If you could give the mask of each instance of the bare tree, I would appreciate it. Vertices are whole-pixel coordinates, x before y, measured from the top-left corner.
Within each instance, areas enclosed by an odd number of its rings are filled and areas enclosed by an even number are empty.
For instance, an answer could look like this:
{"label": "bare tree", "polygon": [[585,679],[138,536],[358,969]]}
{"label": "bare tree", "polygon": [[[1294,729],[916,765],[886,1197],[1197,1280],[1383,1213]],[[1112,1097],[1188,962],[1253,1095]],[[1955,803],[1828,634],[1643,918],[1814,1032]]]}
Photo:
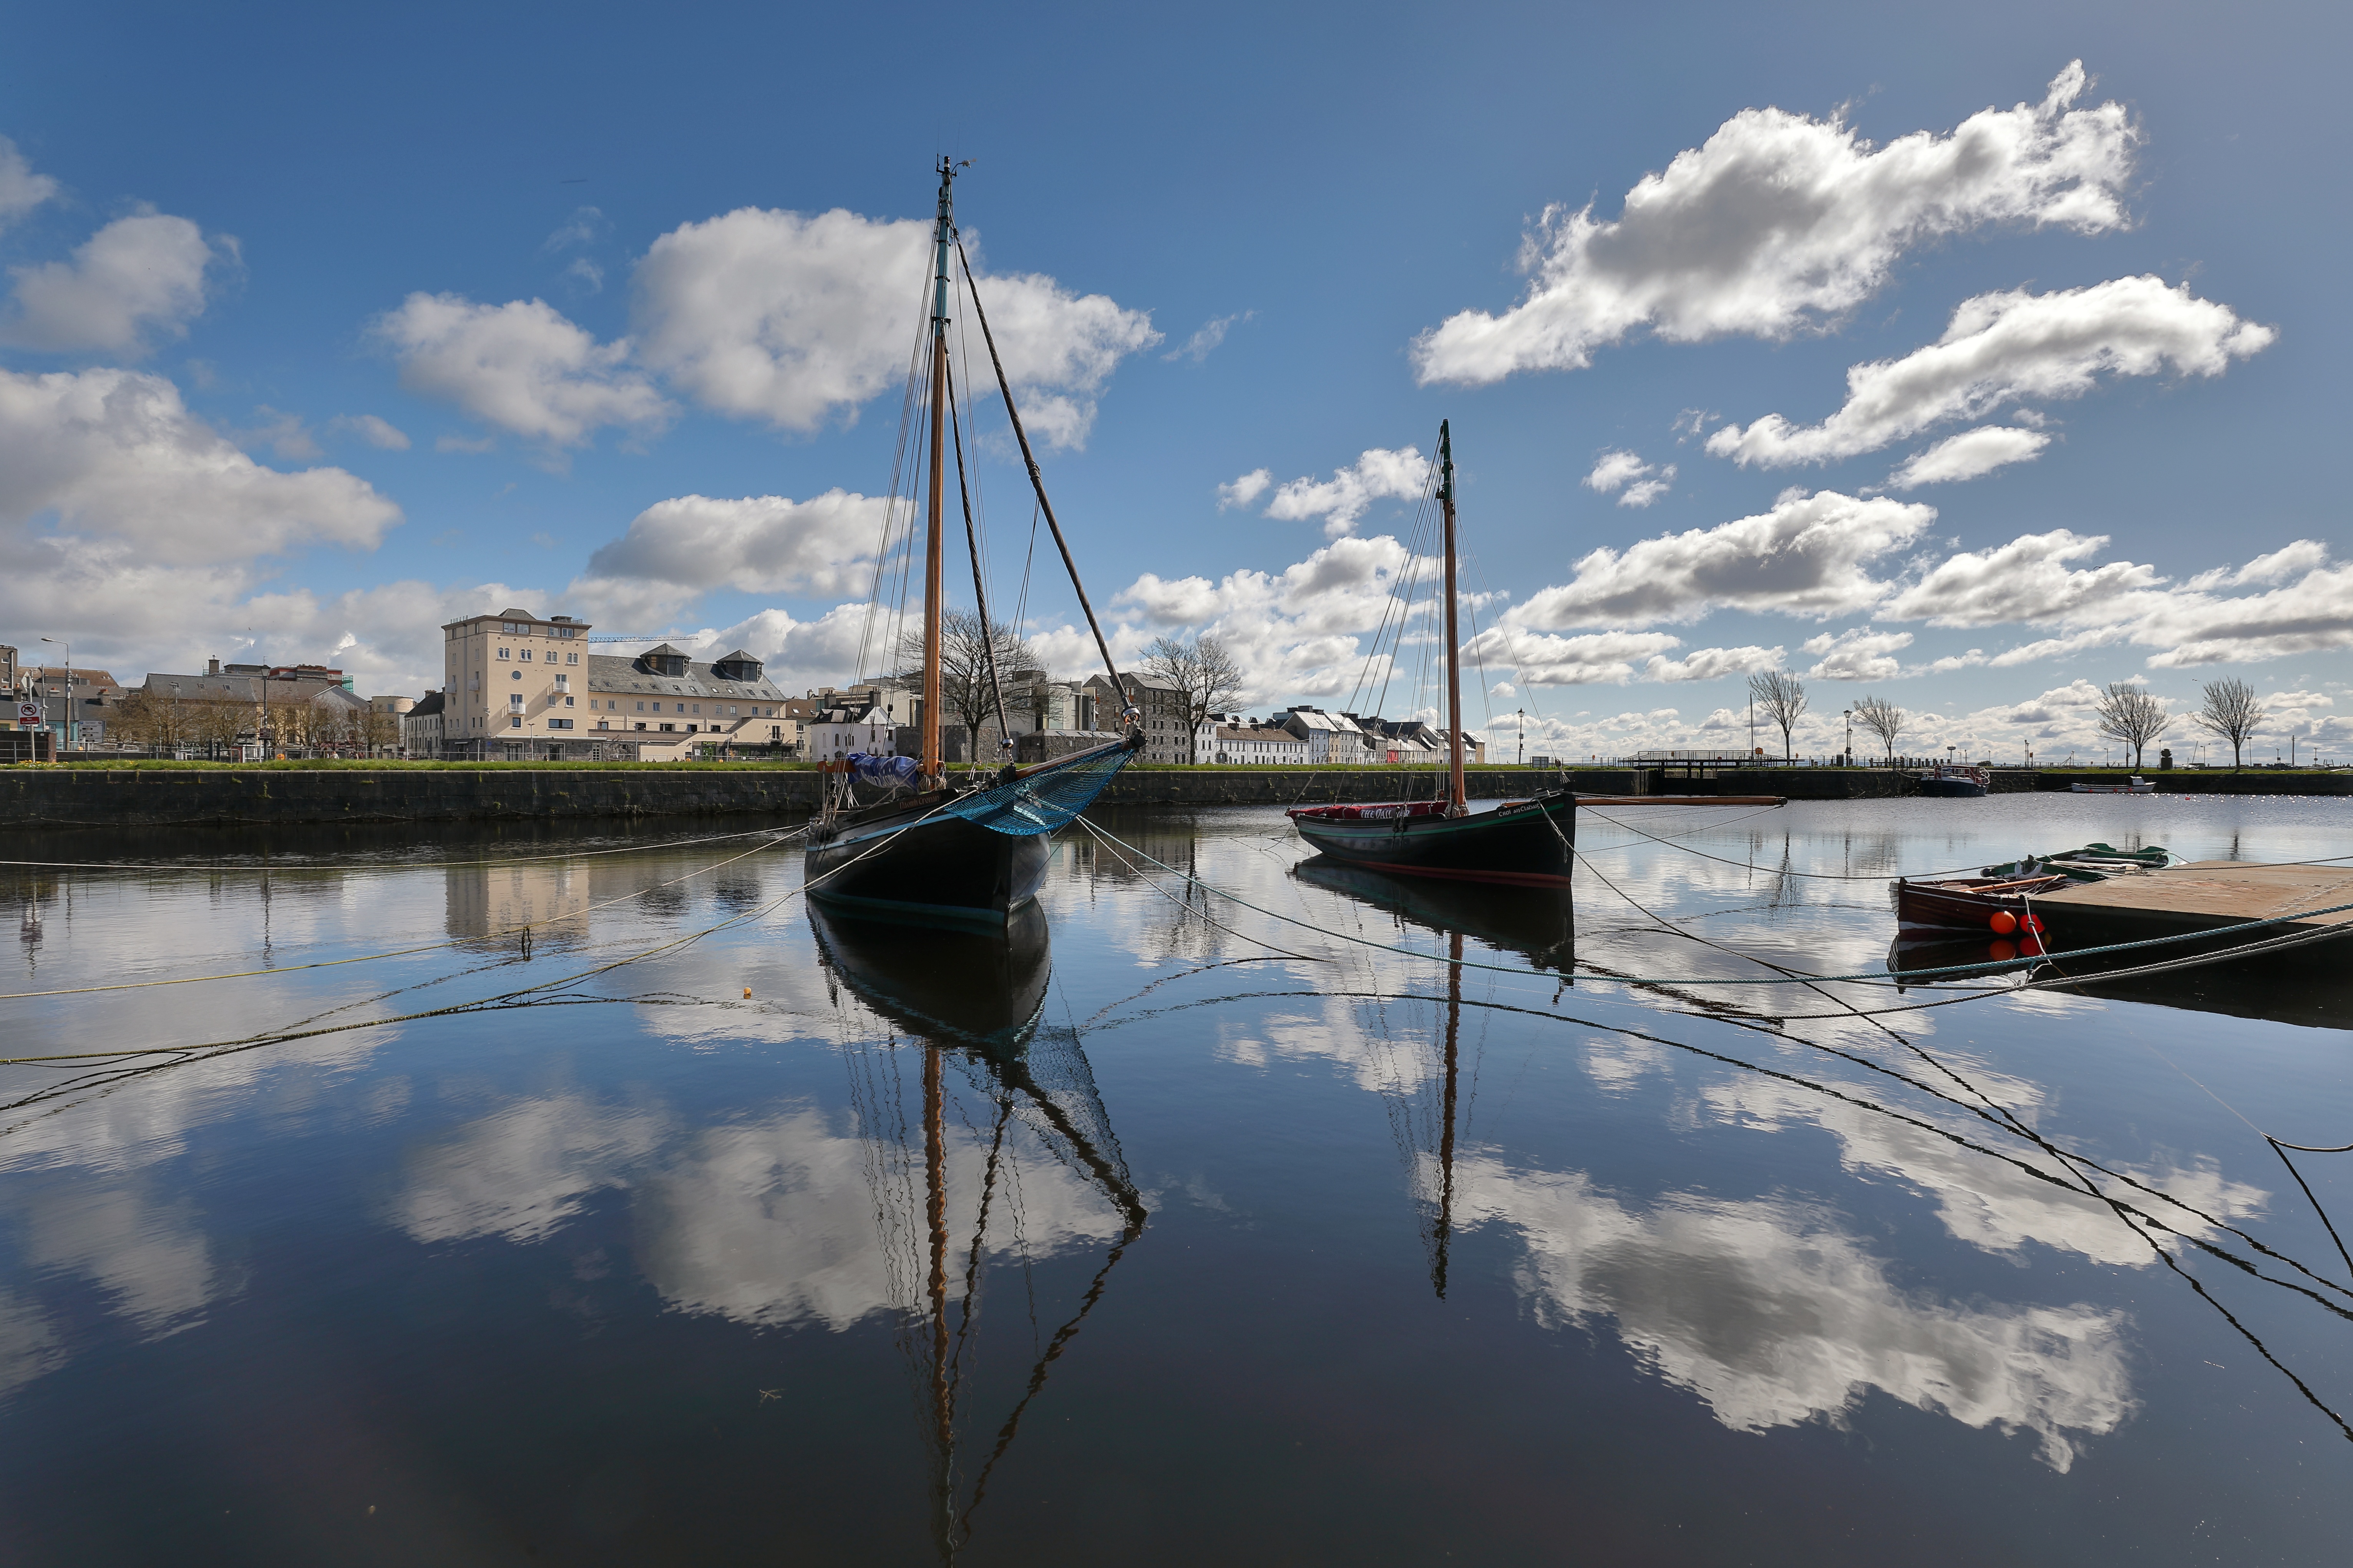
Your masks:
{"label": "bare tree", "polygon": [[1198,735],[1209,714],[1226,710],[1239,698],[1243,685],[1240,668],[1218,637],[1205,632],[1187,643],[1164,636],[1159,637],[1145,651],[1144,672],[1174,687],[1179,694],[1187,726],[1188,760],[1198,764]]}
{"label": "bare tree", "polygon": [[1747,689],[1753,701],[1783,733],[1785,745],[1785,761],[1793,760],[1791,735],[1795,725],[1807,710],[1810,702],[1802,682],[1795,676],[1778,669],[1750,674]]}
{"label": "bare tree", "polygon": [[[942,613],[942,700],[946,713],[963,721],[974,743],[973,760],[978,761],[976,742],[983,722],[996,715],[997,689],[991,681],[990,657],[993,653],[996,680],[1002,688],[1008,718],[1024,708],[1029,689],[1048,676],[1040,660],[1013,628],[1002,623],[986,623],[978,614],[947,608]],[[925,651],[920,628],[902,636],[897,658],[905,668],[892,679],[920,692]]]}
{"label": "bare tree", "polygon": [[366,754],[380,757],[397,749],[400,738],[398,719],[396,715],[375,710],[372,706],[360,718]]}
{"label": "bare tree", "polygon": [[259,731],[259,710],[250,704],[229,701],[207,701],[190,705],[195,711],[187,731],[187,740],[205,745],[208,756],[217,756],[222,750],[236,747],[247,733]]}
{"label": "bare tree", "polygon": [[2095,706],[2098,731],[2131,746],[2134,770],[2140,768],[2144,747],[2160,736],[2172,721],[2161,700],[2151,696],[2145,688],[2124,683],[2111,683]]}
{"label": "bare tree", "polygon": [[1892,768],[1896,743],[1908,721],[1905,711],[1889,700],[1867,694],[1854,704],[1852,710],[1855,722],[1880,739]]}
{"label": "bare tree", "polygon": [[2228,740],[2233,748],[2233,770],[2240,768],[2242,747],[2269,716],[2267,710],[2258,703],[2253,687],[2234,677],[2202,685],[2203,703],[2193,717],[2196,723]]}

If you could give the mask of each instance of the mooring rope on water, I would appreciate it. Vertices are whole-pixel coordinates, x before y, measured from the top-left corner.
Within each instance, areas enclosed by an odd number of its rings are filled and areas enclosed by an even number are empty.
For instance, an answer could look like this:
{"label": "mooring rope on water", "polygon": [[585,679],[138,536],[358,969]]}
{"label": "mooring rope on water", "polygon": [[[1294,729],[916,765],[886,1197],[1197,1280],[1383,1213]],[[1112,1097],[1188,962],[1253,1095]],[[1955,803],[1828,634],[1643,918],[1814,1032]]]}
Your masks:
{"label": "mooring rope on water", "polygon": [[[1794,971],[1776,978],[1600,976],[1621,984],[1668,987],[1773,984],[1863,984],[1907,986],[1947,976],[1973,975],[2039,966],[2047,955],[1897,971],[1884,969],[1841,974],[1820,974]],[[1338,940],[1426,961],[1538,978],[1540,973],[1525,967],[1453,959],[1411,948],[1383,943],[1280,913],[1164,862],[1108,834],[1082,816],[1074,819],[1090,833],[1173,875],[1256,912]],[[2168,936],[2068,950],[2062,956],[2072,959],[2150,948],[2312,919],[2353,910],[2351,902],[2256,921]],[[2344,929],[2295,934],[2295,940],[2278,944],[2289,947],[2339,935],[2353,935],[2353,924]],[[1971,994],[2003,995],[2019,987],[2006,987]],[[2065,983],[2088,984],[2105,977],[2094,976]],[[2244,956],[2236,949],[2217,957]],[[2200,954],[2195,964],[2212,961]],[[2190,960],[2178,966],[2195,966]]]}

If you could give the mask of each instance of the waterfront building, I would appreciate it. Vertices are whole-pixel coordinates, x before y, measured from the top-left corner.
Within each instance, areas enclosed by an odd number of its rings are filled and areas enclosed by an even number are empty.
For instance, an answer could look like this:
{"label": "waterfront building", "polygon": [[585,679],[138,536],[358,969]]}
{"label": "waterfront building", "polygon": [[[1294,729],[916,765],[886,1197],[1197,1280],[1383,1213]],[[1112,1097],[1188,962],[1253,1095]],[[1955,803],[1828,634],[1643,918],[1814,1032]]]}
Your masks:
{"label": "waterfront building", "polygon": [[1221,765],[1305,765],[1313,760],[1309,740],[1278,724],[1249,721],[1237,715],[1224,715],[1226,721],[1201,726],[1206,743],[1201,750],[1201,761]]}
{"label": "waterfront building", "polygon": [[1357,724],[1345,714],[1332,714],[1310,706],[1294,706],[1274,721],[1307,743],[1309,761],[1317,765],[1357,765],[1371,760],[1371,749]]}
{"label": "waterfront building", "polygon": [[1171,683],[1151,676],[1125,673],[1121,676],[1125,700],[1104,675],[1091,676],[1080,690],[1091,700],[1092,727],[1124,730],[1121,712],[1131,701],[1136,708],[1146,742],[1140,761],[1165,763],[1181,763],[1194,761],[1194,731],[1183,693]]}
{"label": "waterfront building", "polygon": [[444,694],[438,689],[427,693],[398,717],[399,742],[404,755],[412,758],[431,759],[442,756],[444,735]]}
{"label": "waterfront building", "polygon": [[506,760],[593,758],[679,761],[745,748],[782,749],[785,695],[765,678],[762,662],[740,648],[702,664],[667,642],[633,657],[591,654],[585,644],[590,625],[569,616],[540,617],[512,608],[445,625],[444,755]]}
{"label": "waterfront building", "polygon": [[879,684],[869,684],[848,689],[818,688],[807,699],[814,710],[805,727],[809,757],[839,762],[856,752],[878,757],[899,754],[898,731],[913,724],[921,700],[903,689]]}
{"label": "waterfront building", "polygon": [[161,750],[191,750],[216,756],[226,751],[242,757],[294,750],[348,753],[371,748],[369,706],[352,692],[353,679],[333,666],[225,663],[214,657],[202,674],[152,672],[127,700],[118,731],[123,741]]}

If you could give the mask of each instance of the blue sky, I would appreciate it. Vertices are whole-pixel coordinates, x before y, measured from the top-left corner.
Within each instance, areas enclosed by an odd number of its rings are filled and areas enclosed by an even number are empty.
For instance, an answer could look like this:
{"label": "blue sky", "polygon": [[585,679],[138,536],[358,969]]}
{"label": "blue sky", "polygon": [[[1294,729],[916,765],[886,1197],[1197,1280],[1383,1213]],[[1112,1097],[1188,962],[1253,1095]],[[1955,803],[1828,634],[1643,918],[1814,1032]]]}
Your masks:
{"label": "blue sky", "polygon": [[[2089,754],[2092,688],[2139,677],[2179,707],[2225,674],[2272,696],[2278,736],[2347,739],[2353,572],[2337,565],[2344,305],[2344,13],[2321,7],[1992,6],[1929,17],[1874,7],[1454,7],[615,10],[419,6],[363,17],[305,8],[55,7],[15,16],[0,66],[0,529],[15,567],[0,588],[0,641],[60,636],[122,678],[240,654],[343,662],[367,689],[419,691],[438,678],[438,622],[505,604],[754,647],[793,686],[847,679],[915,314],[935,152],[976,159],[958,206],[1039,426],[1050,485],[1124,653],[1158,633],[1215,629],[1245,656],[1251,707],[1348,697],[1441,416],[1453,421],[1490,675],[1552,751],[1746,742],[1745,673],[1778,665],[1814,690],[1813,750],[1835,748],[1837,710],[1868,689],[1915,710],[1918,748]],[[981,479],[1000,597],[1015,596],[1029,512],[997,421],[982,410]],[[1039,565],[1026,607],[1067,674],[1089,668],[1067,590]]]}

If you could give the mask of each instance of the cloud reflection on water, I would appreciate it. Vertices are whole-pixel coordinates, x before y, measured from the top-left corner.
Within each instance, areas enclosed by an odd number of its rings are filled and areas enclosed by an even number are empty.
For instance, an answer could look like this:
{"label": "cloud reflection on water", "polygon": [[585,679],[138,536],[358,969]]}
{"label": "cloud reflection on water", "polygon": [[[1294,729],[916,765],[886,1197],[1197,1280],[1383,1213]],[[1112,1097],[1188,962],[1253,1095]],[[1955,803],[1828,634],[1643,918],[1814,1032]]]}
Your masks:
{"label": "cloud reflection on water", "polygon": [[[437,1245],[495,1237],[523,1245],[545,1242],[603,1192],[628,1194],[638,1266],[670,1308],[765,1327],[812,1322],[843,1331],[874,1313],[913,1306],[892,1253],[909,1241],[887,1194],[894,1142],[861,1136],[851,1119],[802,1105],[755,1119],[692,1128],[671,1111],[607,1104],[570,1093],[521,1101],[469,1123],[411,1159],[391,1218],[417,1241]],[[1017,1174],[1000,1172],[988,1251],[1037,1258],[1117,1239],[1122,1224],[1099,1193],[1054,1159],[1021,1157]],[[988,1151],[988,1130],[951,1121],[946,1139],[949,1232],[968,1239],[976,1229]],[[1008,1136],[1018,1146],[1029,1137],[1017,1118]],[[949,1293],[961,1298],[960,1270]]]}
{"label": "cloud reflection on water", "polygon": [[1671,1384],[1692,1391],[1726,1427],[1749,1433],[1820,1419],[1842,1425],[1870,1389],[1971,1426],[2034,1434],[2042,1461],[2063,1473],[2072,1466],[2084,1438],[2113,1433],[2135,1408],[2124,1352],[2125,1314],[2086,1306],[1964,1306],[1898,1288],[1883,1264],[1819,1210],[1778,1200],[1728,1201],[1670,1193],[1642,1210],[1599,1190],[1584,1173],[1517,1170],[1489,1155],[1457,1162],[1454,1215],[1464,1231],[1488,1223],[1511,1226],[1524,1247],[1513,1281],[1541,1321],[1559,1327],[1610,1320],[1620,1340]]}

